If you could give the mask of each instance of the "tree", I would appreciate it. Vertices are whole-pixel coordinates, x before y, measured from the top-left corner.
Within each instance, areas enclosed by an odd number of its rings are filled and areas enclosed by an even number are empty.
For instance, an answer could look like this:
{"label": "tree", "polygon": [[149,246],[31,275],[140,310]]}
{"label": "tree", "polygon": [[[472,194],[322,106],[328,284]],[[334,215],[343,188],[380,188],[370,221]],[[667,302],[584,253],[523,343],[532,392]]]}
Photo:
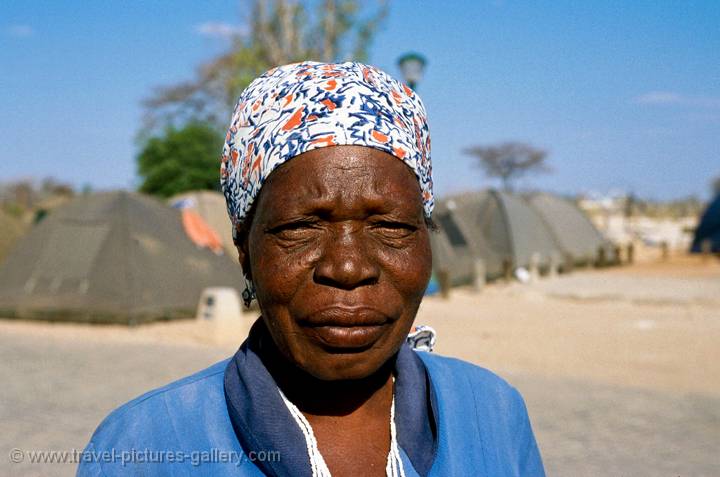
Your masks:
{"label": "tree", "polygon": [[477,165],[484,171],[487,176],[501,179],[504,190],[509,191],[513,190],[513,181],[522,176],[529,173],[546,172],[550,170],[546,163],[547,152],[543,150],[524,143],[514,142],[506,142],[498,145],[486,146],[476,146],[465,149],[465,153],[474,157],[477,161]]}
{"label": "tree", "polygon": [[59,196],[72,197],[75,195],[75,191],[70,184],[62,183],[51,177],[48,177],[42,180],[39,191],[42,195],[47,196]]}
{"label": "tree", "polygon": [[46,178],[31,180],[22,180],[15,182],[0,185],[0,205],[6,205],[10,204],[26,211],[31,210],[36,207],[44,201],[55,198],[71,198],[76,194],[73,188],[70,184],[59,181],[52,177],[44,177]]}
{"label": "tree", "polygon": [[380,0],[368,15],[357,0],[244,0],[241,9],[249,13],[244,32],[232,35],[230,48],[227,52],[201,66],[197,71],[194,79],[177,84],[157,88],[144,102],[145,112],[144,131],[146,135],[167,124],[178,125],[191,120],[199,120],[223,127],[229,117],[232,108],[240,92],[258,75],[274,66],[306,60],[330,61],[351,59],[362,61],[366,59],[371,40],[387,13],[387,2]]}
{"label": "tree", "polygon": [[171,126],[167,127],[163,135],[153,137],[146,141],[145,146],[137,157],[138,171],[143,180],[139,190],[143,192],[163,197],[169,197],[181,192],[202,189],[218,190],[219,186],[219,156],[223,142],[223,137],[215,128],[205,123],[191,122],[180,129]]}

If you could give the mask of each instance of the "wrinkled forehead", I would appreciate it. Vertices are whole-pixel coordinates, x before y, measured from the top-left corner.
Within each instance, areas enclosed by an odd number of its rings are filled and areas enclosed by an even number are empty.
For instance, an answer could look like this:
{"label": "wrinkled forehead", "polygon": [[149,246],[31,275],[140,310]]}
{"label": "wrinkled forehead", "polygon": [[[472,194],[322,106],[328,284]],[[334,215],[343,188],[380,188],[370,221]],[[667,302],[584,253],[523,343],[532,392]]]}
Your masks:
{"label": "wrinkled forehead", "polygon": [[407,218],[424,218],[424,211],[419,184],[413,171],[406,165],[388,154],[373,148],[358,146],[338,146],[307,152],[282,165],[269,177],[256,202],[263,210],[263,216],[280,216],[305,213],[314,213],[340,216],[345,215],[363,218],[373,214],[401,215]]}

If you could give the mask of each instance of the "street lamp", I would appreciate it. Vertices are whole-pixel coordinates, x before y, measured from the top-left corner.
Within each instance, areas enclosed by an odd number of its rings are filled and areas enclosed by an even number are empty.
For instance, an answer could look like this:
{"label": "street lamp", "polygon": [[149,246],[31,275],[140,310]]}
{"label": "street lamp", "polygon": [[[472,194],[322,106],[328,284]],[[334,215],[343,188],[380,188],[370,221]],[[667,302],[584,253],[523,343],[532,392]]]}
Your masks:
{"label": "street lamp", "polygon": [[427,61],[422,55],[412,52],[402,55],[398,60],[398,65],[405,81],[410,88],[414,90],[417,84],[422,78]]}

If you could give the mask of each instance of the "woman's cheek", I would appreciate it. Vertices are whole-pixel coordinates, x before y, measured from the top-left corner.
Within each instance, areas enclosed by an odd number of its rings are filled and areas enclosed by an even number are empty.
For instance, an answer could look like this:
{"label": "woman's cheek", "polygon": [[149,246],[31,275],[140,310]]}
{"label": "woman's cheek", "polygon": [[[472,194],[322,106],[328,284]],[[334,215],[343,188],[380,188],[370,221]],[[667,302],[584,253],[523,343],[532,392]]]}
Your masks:
{"label": "woman's cheek", "polygon": [[258,247],[257,253],[253,268],[253,272],[257,279],[257,288],[262,288],[265,296],[269,301],[277,303],[288,303],[303,285],[312,281],[312,267],[319,253],[319,247],[307,247],[290,251],[270,244]]}
{"label": "woman's cheek", "polygon": [[403,249],[384,248],[378,252],[378,260],[383,264],[383,268],[397,289],[404,295],[415,295],[419,293],[423,294],[431,275],[432,263],[428,237],[420,237],[411,246]]}

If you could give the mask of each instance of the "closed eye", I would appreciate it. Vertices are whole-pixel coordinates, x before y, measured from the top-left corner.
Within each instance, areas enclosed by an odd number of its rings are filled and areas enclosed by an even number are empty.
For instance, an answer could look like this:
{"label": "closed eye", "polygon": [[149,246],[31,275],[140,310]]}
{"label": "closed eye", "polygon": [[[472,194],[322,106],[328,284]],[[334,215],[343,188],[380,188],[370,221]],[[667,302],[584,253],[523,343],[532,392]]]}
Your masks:
{"label": "closed eye", "polygon": [[276,225],[266,229],[266,233],[270,234],[283,241],[290,242],[298,242],[315,237],[317,230],[317,221],[310,219],[301,219]]}
{"label": "closed eye", "polygon": [[418,228],[417,226],[403,222],[391,221],[378,221],[373,225],[373,229],[382,235],[391,238],[403,238],[412,235]]}
{"label": "closed eye", "polygon": [[266,233],[277,234],[282,232],[314,227],[317,222],[311,219],[303,219],[299,220],[288,222],[273,226],[266,229]]}

